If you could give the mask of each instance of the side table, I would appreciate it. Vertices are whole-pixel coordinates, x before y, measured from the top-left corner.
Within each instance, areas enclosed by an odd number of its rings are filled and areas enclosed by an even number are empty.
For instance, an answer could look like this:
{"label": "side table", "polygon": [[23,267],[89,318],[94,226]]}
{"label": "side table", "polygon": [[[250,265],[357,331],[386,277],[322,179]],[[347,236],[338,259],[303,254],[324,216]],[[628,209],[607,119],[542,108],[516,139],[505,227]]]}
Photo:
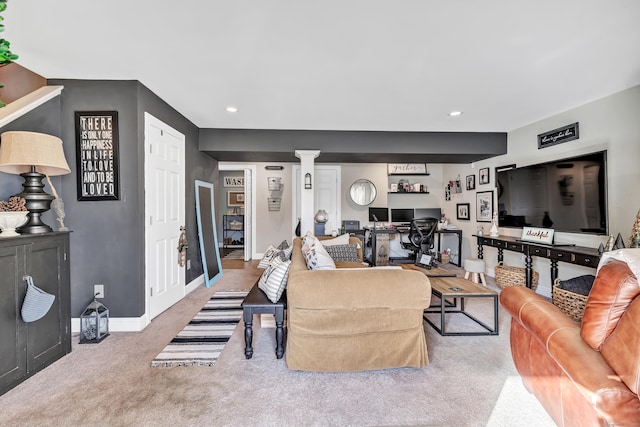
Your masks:
{"label": "side table", "polygon": [[272,303],[258,286],[257,281],[256,283],[245,298],[241,305],[243,309],[244,330],[245,344],[245,355],[246,359],[250,359],[253,354],[252,342],[253,334],[253,314],[272,314],[275,316],[276,330],[276,358],[281,359],[284,354],[284,317],[286,305],[286,291],[276,303]]}

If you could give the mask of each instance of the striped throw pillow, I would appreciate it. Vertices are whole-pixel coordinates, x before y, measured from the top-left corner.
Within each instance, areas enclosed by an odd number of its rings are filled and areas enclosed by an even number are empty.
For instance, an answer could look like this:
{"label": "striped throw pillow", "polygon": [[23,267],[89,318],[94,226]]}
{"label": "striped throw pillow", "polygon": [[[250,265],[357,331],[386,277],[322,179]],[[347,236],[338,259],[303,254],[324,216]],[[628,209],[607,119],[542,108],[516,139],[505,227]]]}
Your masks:
{"label": "striped throw pillow", "polygon": [[286,287],[289,269],[291,264],[290,260],[284,260],[278,255],[269,266],[264,271],[258,283],[258,287],[265,293],[271,302],[276,303],[282,295]]}
{"label": "striped throw pillow", "polygon": [[270,245],[265,252],[263,256],[263,257],[259,263],[257,268],[264,269],[268,266],[277,254],[280,251],[272,245]]}

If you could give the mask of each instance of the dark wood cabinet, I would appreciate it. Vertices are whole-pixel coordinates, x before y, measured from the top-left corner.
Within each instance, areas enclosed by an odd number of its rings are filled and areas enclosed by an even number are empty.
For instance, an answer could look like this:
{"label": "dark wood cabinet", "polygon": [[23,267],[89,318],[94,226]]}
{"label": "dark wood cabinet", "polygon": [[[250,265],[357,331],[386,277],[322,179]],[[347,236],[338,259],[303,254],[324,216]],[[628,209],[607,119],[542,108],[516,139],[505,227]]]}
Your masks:
{"label": "dark wood cabinet", "polygon": [[[0,238],[0,292],[2,296],[0,305],[0,395],[71,351],[70,310],[69,232],[57,232],[35,235]],[[22,320],[21,309],[27,286],[24,276],[31,276],[36,286],[56,297],[53,305],[44,317],[34,322],[26,323]]]}

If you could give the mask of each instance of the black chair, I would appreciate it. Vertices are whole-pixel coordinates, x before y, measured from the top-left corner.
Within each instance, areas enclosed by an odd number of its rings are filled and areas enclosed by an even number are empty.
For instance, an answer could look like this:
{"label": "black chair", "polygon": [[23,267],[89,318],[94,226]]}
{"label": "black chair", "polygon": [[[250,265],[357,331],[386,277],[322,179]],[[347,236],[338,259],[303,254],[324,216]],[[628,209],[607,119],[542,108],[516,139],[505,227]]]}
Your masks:
{"label": "black chair", "polygon": [[[401,242],[402,247],[414,253],[414,255],[416,262],[425,267],[430,268],[435,265],[434,238],[438,223],[438,219],[430,218],[414,219],[411,221],[409,231],[408,242]],[[419,258],[423,255],[429,256],[429,260],[428,264],[421,263]]]}

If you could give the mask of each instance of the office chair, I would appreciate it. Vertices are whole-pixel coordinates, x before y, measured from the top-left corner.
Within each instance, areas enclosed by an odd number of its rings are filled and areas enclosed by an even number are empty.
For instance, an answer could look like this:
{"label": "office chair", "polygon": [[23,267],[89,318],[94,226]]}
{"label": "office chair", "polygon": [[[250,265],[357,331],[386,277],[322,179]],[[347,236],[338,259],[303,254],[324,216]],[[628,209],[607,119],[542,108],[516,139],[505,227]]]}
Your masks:
{"label": "office chair", "polygon": [[414,252],[416,262],[420,261],[419,257],[422,255],[426,255],[430,256],[429,263],[427,264],[419,263],[429,269],[435,265],[434,239],[435,232],[438,224],[438,219],[432,218],[415,219],[411,220],[408,241],[409,242],[402,242],[401,246],[410,251]]}

